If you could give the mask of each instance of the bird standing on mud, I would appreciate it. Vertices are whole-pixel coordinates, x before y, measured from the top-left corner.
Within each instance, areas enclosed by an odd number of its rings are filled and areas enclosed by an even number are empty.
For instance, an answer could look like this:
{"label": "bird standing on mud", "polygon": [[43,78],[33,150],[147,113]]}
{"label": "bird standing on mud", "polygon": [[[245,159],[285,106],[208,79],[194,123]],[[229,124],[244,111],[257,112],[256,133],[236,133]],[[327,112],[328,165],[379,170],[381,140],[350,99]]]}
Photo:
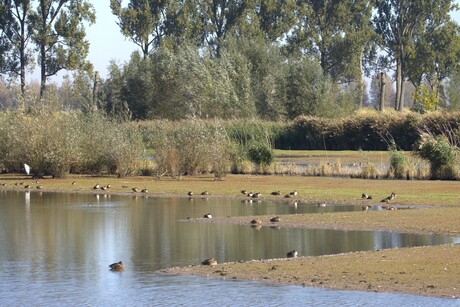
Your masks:
{"label": "bird standing on mud", "polygon": [[391,195],[381,200],[381,202],[387,202],[387,203],[392,200],[396,198],[396,193],[392,192]]}

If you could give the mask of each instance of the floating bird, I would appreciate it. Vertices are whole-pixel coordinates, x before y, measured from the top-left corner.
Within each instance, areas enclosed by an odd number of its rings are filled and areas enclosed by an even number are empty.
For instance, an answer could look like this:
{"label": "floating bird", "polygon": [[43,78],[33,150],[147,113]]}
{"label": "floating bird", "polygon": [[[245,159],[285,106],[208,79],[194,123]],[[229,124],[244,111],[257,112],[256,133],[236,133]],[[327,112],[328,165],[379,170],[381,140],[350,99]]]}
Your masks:
{"label": "floating bird", "polygon": [[124,271],[125,267],[123,263],[121,262],[123,261],[119,261],[119,262],[111,264],[112,265],[109,265],[110,270],[115,271]]}
{"label": "floating bird", "polygon": [[24,163],[24,169],[27,175],[31,174],[30,173],[30,166]]}
{"label": "floating bird", "polygon": [[202,217],[206,218],[211,219],[212,217],[213,216],[209,213],[206,214]]}
{"label": "floating bird", "polygon": [[386,207],[386,210],[394,211],[397,210],[397,207],[393,205],[390,205]]}
{"label": "floating bird", "polygon": [[381,200],[381,202],[388,202],[396,198],[396,193],[392,192],[391,195]]}
{"label": "floating bird", "polygon": [[318,202],[317,207],[326,207],[326,203],[319,203]]}
{"label": "floating bird", "polygon": [[276,222],[280,222],[280,219],[277,215],[276,217],[272,217],[270,220],[270,222],[275,223]]}
{"label": "floating bird", "polygon": [[259,224],[263,223],[262,222],[259,218],[258,218],[251,220],[251,222],[250,223],[254,225]]}
{"label": "floating bird", "polygon": [[216,259],[212,257],[213,258],[209,258],[203,261],[202,260],[202,265],[206,265],[213,266],[217,265],[217,261]]}
{"label": "floating bird", "polygon": [[298,254],[299,253],[295,250],[291,250],[293,251],[289,251],[287,254],[287,258],[296,258]]}

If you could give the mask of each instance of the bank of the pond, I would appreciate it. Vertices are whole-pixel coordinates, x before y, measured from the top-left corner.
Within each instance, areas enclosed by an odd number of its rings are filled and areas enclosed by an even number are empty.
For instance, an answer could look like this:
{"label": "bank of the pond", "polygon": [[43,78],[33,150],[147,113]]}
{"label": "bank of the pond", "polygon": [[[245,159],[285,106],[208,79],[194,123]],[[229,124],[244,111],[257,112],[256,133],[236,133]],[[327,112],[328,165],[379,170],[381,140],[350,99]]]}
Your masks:
{"label": "bank of the pond", "polygon": [[242,279],[273,283],[320,287],[339,290],[356,290],[380,292],[408,293],[420,295],[453,298],[459,299],[460,295],[460,245],[445,245],[443,246],[404,248],[397,249],[341,254],[329,256],[306,257],[239,262],[218,264],[214,266],[199,265],[161,270],[162,273],[171,274],[189,274],[222,279]]}
{"label": "bank of the pond", "polygon": [[[180,179],[143,177],[116,178],[112,176],[97,177],[89,176],[72,176],[62,179],[34,179],[21,175],[0,175],[0,189],[35,192],[62,192],[130,195],[134,197],[187,197],[188,191],[193,191],[196,198],[206,190],[210,195],[205,197],[227,197],[244,200],[248,198],[240,192],[244,190],[261,193],[261,201],[252,205],[263,205],[264,200],[282,201],[288,205],[295,201],[313,204],[319,203],[334,204],[362,204],[381,205],[380,201],[394,191],[398,197],[390,202],[398,207],[425,208],[421,209],[386,211],[348,212],[296,215],[282,215],[280,223],[268,223],[270,216],[260,216],[265,226],[323,228],[347,230],[382,230],[412,233],[429,233],[456,236],[460,235],[460,181],[427,181],[371,180],[323,177],[231,175],[218,182],[212,176],[187,176]],[[200,266],[171,269],[169,273],[194,274],[224,278],[236,278],[343,289],[398,292],[449,297],[459,297],[460,246],[451,246],[402,249],[348,254],[335,256],[311,257],[292,260],[269,260],[221,265],[212,268]],[[253,217],[216,217],[207,222],[248,224]],[[372,200],[362,200],[361,193],[374,196]],[[110,187],[106,190],[94,189],[97,184]],[[293,191],[298,194],[291,198],[283,197]],[[204,222],[199,217],[188,222]],[[274,191],[280,191],[280,195],[270,195]],[[149,192],[141,193],[142,188]]]}

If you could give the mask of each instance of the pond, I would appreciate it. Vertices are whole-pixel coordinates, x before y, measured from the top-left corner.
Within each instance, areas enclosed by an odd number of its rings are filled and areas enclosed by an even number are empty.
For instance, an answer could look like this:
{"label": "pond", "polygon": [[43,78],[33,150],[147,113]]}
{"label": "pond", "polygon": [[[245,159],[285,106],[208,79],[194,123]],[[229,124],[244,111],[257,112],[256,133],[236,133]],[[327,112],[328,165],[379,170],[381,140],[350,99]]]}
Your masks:
{"label": "pond", "polygon": [[[449,300],[404,295],[338,291],[238,281],[222,281],[186,276],[165,276],[154,272],[159,269],[200,263],[204,258],[215,257],[220,262],[283,257],[288,250],[297,249],[301,255],[319,255],[386,248],[454,243],[459,239],[449,237],[378,232],[340,231],[312,229],[280,229],[265,227],[257,230],[245,225],[227,225],[207,223],[191,223],[180,221],[189,217],[199,217],[209,212],[216,216],[274,214],[317,212],[318,208],[313,204],[299,204],[295,207],[286,203],[264,202],[248,204],[228,199],[202,199],[138,197],[88,194],[0,191],[0,305],[107,305],[157,305],[170,304],[200,305],[204,304],[237,305],[284,305],[283,301],[278,302],[275,298],[285,298],[285,302],[303,304],[308,300],[313,305],[357,303],[371,299],[376,302],[391,303],[401,302],[436,305],[457,302]],[[110,272],[107,265],[120,260],[126,264],[127,269],[121,273]],[[361,210],[359,206],[327,206],[326,210]],[[209,289],[216,294],[208,296]]]}

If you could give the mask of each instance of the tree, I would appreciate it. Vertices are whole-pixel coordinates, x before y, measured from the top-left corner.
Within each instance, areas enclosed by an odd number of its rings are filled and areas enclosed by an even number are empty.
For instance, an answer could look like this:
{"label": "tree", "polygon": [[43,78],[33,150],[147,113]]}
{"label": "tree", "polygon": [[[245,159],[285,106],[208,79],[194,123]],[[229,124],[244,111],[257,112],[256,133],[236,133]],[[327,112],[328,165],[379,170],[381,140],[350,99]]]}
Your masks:
{"label": "tree", "polygon": [[89,2],[80,0],[39,0],[36,12],[30,17],[33,31],[32,37],[39,55],[38,57],[41,77],[40,96],[42,98],[45,92],[47,78],[56,74],[63,69],[71,70],[82,69],[91,69],[91,64],[86,59],[89,49],[89,43],[85,38],[86,34],[83,22],[87,22],[91,24],[95,22],[95,16],[93,8]]}
{"label": "tree", "polygon": [[[0,14],[2,17],[0,21],[0,73],[6,73],[20,77],[21,94],[25,96],[26,76],[26,68],[30,63],[31,56],[27,50],[31,32],[29,20],[30,8],[30,0],[18,0],[10,1],[2,0],[0,3]],[[25,106],[17,106],[21,109]]]}
{"label": "tree", "polygon": [[421,86],[423,81],[426,81],[438,99],[441,98],[441,85],[444,80],[448,78],[459,65],[460,53],[460,27],[455,23],[450,21],[442,25],[425,34],[416,41],[415,48],[408,61],[409,70],[408,72],[410,80],[417,86]]}
{"label": "tree", "polygon": [[402,111],[404,107],[404,91],[405,81],[408,76],[408,61],[415,45],[415,39],[445,23],[450,19],[449,13],[456,7],[451,0],[428,0],[424,1],[420,0],[415,1],[399,0],[375,0],[376,12],[373,22],[376,32],[380,36],[384,51],[389,58],[395,62],[396,66],[396,109]]}
{"label": "tree", "polygon": [[[371,105],[377,108],[379,107],[381,92],[381,74],[377,74],[372,77],[369,92]],[[385,89],[383,94],[384,98],[385,106],[392,107],[394,108],[395,95],[395,91],[393,85],[393,80],[385,73],[383,73],[383,83],[385,84],[384,89]]]}
{"label": "tree", "polygon": [[159,47],[161,41],[165,34],[165,10],[170,1],[166,0],[157,1],[147,0],[130,0],[126,8],[122,8],[122,0],[110,0],[110,5],[112,12],[118,19],[117,23],[123,35],[131,40],[141,48],[144,58],[146,58],[152,49]]}

